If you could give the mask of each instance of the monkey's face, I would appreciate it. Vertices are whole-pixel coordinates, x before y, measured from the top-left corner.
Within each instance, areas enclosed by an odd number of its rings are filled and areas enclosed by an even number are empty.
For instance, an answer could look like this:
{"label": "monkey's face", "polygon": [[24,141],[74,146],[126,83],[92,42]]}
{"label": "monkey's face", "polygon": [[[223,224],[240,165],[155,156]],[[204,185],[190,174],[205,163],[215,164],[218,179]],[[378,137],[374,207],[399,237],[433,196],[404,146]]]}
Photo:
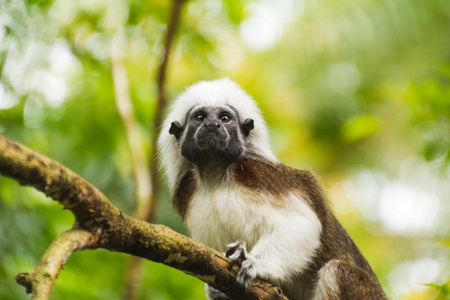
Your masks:
{"label": "monkey's face", "polygon": [[181,154],[191,162],[201,167],[211,164],[223,164],[228,165],[237,160],[243,152],[243,145],[245,138],[253,127],[253,120],[247,119],[241,125],[238,113],[231,107],[198,107],[190,110],[186,116],[185,125],[181,126],[179,122],[173,122],[169,132],[176,137],[181,147]]}

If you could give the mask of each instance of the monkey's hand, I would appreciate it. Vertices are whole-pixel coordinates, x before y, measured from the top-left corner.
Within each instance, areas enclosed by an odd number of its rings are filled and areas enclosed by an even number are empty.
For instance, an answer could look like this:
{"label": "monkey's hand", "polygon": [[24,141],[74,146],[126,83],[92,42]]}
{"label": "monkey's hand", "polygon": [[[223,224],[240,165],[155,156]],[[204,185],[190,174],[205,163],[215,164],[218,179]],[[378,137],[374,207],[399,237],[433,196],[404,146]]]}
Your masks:
{"label": "monkey's hand", "polygon": [[261,272],[261,268],[256,258],[249,254],[246,249],[246,243],[243,241],[238,241],[227,245],[229,248],[227,252],[226,251],[226,256],[232,260],[235,263],[239,264],[241,267],[237,277],[237,281],[247,289],[252,285],[253,281]]}

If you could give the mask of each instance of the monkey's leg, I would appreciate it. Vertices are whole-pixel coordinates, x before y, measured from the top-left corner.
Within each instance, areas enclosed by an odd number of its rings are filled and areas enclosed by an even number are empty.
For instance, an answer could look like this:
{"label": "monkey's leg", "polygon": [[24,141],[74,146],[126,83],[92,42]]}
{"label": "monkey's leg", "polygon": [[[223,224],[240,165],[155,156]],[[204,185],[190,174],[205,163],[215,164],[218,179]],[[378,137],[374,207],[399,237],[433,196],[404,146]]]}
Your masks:
{"label": "monkey's leg", "polygon": [[227,296],[227,295],[212,287],[207,284],[206,283],[204,288],[206,296],[208,300],[227,300],[232,299]]}
{"label": "monkey's leg", "polygon": [[339,260],[331,260],[320,269],[318,280],[316,284],[313,299],[316,300],[334,300],[343,299],[366,300],[372,300],[387,299],[380,285],[374,276],[362,269],[349,263]]}

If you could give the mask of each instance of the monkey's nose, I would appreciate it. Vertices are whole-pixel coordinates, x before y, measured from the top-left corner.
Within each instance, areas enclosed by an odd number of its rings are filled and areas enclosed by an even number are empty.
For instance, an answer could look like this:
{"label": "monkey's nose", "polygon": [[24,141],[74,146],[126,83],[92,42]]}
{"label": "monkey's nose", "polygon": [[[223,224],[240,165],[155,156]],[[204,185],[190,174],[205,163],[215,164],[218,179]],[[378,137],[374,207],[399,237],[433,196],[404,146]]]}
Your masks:
{"label": "monkey's nose", "polygon": [[220,128],[220,123],[217,121],[210,121],[205,124],[205,125],[207,129],[213,131],[211,130],[216,130]]}

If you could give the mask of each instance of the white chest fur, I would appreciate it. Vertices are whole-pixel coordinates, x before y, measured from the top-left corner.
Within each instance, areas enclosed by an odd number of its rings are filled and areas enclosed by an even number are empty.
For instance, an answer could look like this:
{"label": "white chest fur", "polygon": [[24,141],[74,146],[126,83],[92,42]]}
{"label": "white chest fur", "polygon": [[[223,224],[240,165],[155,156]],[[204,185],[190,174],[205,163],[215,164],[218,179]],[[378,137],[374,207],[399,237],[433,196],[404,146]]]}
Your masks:
{"label": "white chest fur", "polygon": [[223,252],[227,250],[226,245],[236,241],[245,241],[247,245],[247,250],[261,257],[265,257],[270,271],[275,277],[284,276],[283,273],[298,273],[306,268],[320,244],[321,224],[313,210],[300,198],[293,194],[282,196],[283,200],[278,199],[279,205],[273,205],[277,200],[272,195],[260,194],[255,199],[255,193],[251,194],[242,187],[236,185],[230,186],[221,185],[213,191],[200,187],[194,195],[191,201],[189,211],[186,218],[186,225],[193,238]]}
{"label": "white chest fur", "polygon": [[288,291],[292,290],[289,294],[292,299],[302,299],[305,292],[302,286],[304,272],[311,263],[316,251],[320,246],[320,238],[322,230],[322,225],[316,214],[294,190],[290,193],[275,196],[268,193],[256,193],[236,183],[217,185],[212,189],[208,189],[200,184],[190,202],[188,211],[185,218],[185,223],[193,238],[223,253],[227,250],[226,245],[237,241],[245,241],[247,246],[247,261],[250,257],[255,277],[259,277],[279,286]]}
{"label": "white chest fur", "polygon": [[263,233],[263,229],[267,223],[266,215],[269,211],[265,211],[256,203],[246,198],[244,193],[238,189],[221,186],[213,191],[202,187],[197,190],[190,203],[190,207],[186,219],[186,225],[192,237],[206,244],[211,247],[223,252],[226,250],[226,245],[239,240],[246,241],[249,250],[254,245]]}

